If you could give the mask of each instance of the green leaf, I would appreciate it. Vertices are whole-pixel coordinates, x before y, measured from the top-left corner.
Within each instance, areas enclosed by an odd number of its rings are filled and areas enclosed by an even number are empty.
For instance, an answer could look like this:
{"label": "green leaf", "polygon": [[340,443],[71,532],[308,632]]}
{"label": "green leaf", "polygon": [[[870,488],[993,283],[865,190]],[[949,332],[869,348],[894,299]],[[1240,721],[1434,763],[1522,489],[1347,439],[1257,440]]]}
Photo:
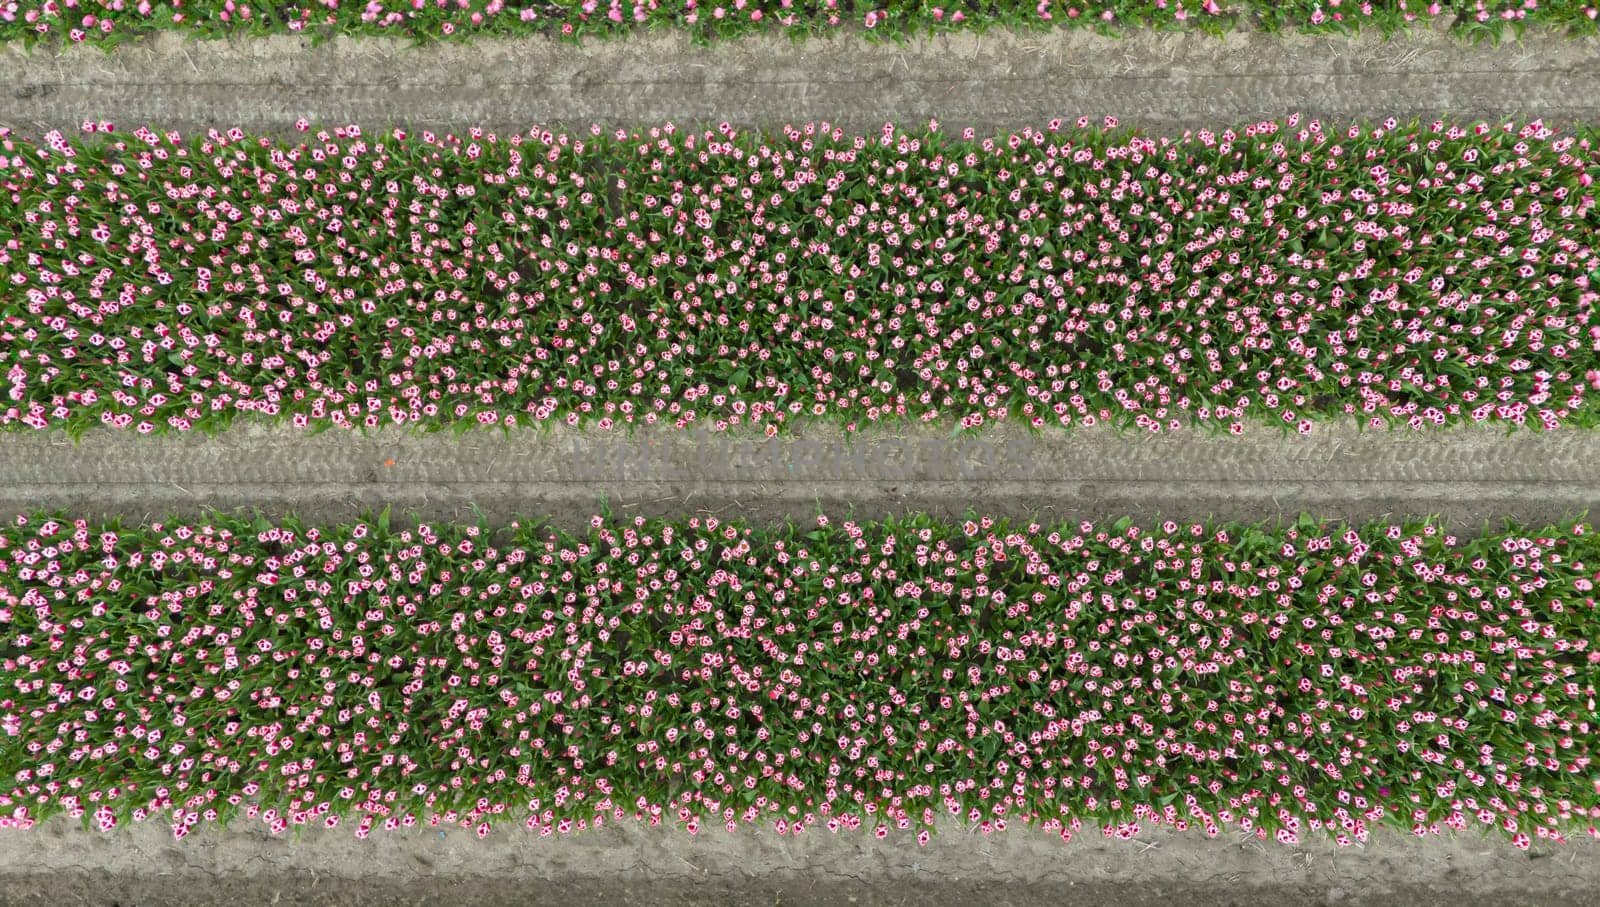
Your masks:
{"label": "green leaf", "polygon": [[1001,738],[993,734],[991,734],[983,738],[978,748],[983,755],[986,762],[993,762],[1003,746],[1003,742]]}

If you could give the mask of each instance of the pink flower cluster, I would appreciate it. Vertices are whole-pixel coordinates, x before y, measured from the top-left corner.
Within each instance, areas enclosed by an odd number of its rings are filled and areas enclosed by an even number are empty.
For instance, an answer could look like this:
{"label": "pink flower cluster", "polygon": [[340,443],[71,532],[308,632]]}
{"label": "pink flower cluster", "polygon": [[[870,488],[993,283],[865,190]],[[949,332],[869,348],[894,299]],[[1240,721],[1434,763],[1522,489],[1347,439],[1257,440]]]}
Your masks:
{"label": "pink flower cluster", "polygon": [[80,431],[100,423],[147,432],[217,429],[246,414],[319,426],[693,423],[776,432],[797,419],[828,419],[849,427],[896,420],[1072,426],[1109,422],[1154,433],[1193,423],[1240,431],[1249,418],[1310,432],[1315,418],[1347,416],[1417,429],[1466,421],[1546,428],[1595,425],[1600,361],[1592,136],[1528,126],[1383,125],[1335,130],[1293,118],[1176,138],[1131,136],[1058,122],[993,140],[927,129],[852,136],[822,123],[751,137],[733,129],[496,136],[321,131],[304,144],[216,132],[192,141],[143,129],[121,140],[108,124],[84,123],[93,137],[26,142],[0,132],[0,279],[17,302],[0,318],[0,425]]}
{"label": "pink flower cluster", "polygon": [[1481,825],[1524,847],[1600,819],[1600,792],[1592,782],[1597,666],[1594,629],[1600,542],[1587,523],[1458,539],[1433,522],[1351,528],[1304,519],[1279,531],[1232,525],[1015,526],[976,516],[959,526],[924,518],[761,530],[711,519],[595,521],[583,534],[453,525],[392,529],[387,520],[322,528],[221,517],[133,529],[37,514],[0,528],[0,714],[7,736],[0,750],[0,806],[20,825],[63,812],[110,828],[124,819],[171,821],[175,835],[243,813],[279,833],[295,825],[355,822],[357,834],[427,822],[477,829],[516,822],[548,835],[629,819],[701,827],[759,824],[793,835],[814,827],[928,830],[947,813],[988,832],[1028,822],[1068,837],[1085,824],[1124,838],[1157,824],[1217,835],[1226,825],[1289,844],[1318,833],[1350,845],[1385,823],[1423,835]]}
{"label": "pink flower cluster", "polygon": [[1239,20],[1256,20],[1271,28],[1298,27],[1315,31],[1364,27],[1390,33],[1416,22],[1450,17],[1468,34],[1541,24],[1593,35],[1597,9],[1593,2],[1539,2],[1532,0],[1266,0],[1222,3],[1217,0],[1066,0],[1010,0],[996,4],[953,0],[941,6],[781,0],[560,0],[535,6],[495,0],[328,0],[281,4],[253,4],[247,0],[0,0],[0,40],[33,41],[57,35],[74,42],[116,39],[128,34],[167,29],[209,36],[294,33],[407,34],[425,38],[464,38],[487,35],[555,34],[574,39],[587,34],[616,35],[644,27],[676,26],[699,38],[724,38],[770,28],[821,33],[855,27],[910,33],[954,27],[1008,27],[1158,25],[1186,24],[1217,33]]}

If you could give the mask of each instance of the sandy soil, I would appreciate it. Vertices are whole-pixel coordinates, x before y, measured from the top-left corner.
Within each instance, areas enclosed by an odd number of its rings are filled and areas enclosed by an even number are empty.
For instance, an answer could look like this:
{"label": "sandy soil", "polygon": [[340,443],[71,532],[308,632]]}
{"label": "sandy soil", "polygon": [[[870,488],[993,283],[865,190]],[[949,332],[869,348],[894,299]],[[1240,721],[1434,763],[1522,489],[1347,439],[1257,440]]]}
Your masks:
{"label": "sandy soil", "polygon": [[819,510],[871,518],[920,510],[957,518],[974,506],[990,514],[1057,520],[1114,517],[1253,520],[1292,519],[1302,510],[1349,520],[1438,513],[1465,530],[1508,517],[1542,523],[1600,508],[1600,433],[1480,430],[1380,434],[1339,423],[1319,427],[1309,438],[1256,427],[1240,438],[1188,430],[1154,437],[1100,430],[1033,435],[1014,426],[956,439],[946,429],[912,428],[868,432],[851,439],[836,429],[814,427],[776,439],[656,428],[603,434],[571,431],[421,435],[381,430],[369,435],[332,431],[315,436],[288,426],[243,425],[216,437],[148,437],[108,430],[92,433],[77,446],[60,433],[0,436],[0,511],[60,506],[87,517],[119,515],[135,519],[214,508],[258,507],[270,514],[294,512],[316,521],[345,520],[385,506],[431,519],[474,519],[473,504],[496,524],[518,515],[544,515],[563,525],[580,525],[606,501],[616,513],[673,514],[704,512],[765,522],[809,518]]}
{"label": "sandy soil", "polygon": [[273,133],[288,132],[297,118],[374,127],[398,121],[414,127],[524,129],[532,125],[643,124],[672,120],[683,126],[726,120],[749,126],[828,120],[855,130],[873,130],[887,121],[918,125],[935,116],[949,126],[1001,131],[1064,117],[1113,115],[1152,132],[1243,123],[1297,111],[1334,120],[1371,117],[1542,118],[1553,125],[1600,118],[1600,41],[1532,31],[1523,41],[1473,47],[1442,31],[1423,30],[1388,42],[1373,33],[1354,38],[1240,31],[1220,39],[1197,33],[1136,32],[1120,40],[1065,30],[1038,34],[960,34],[878,46],[847,34],[797,43],[778,35],[696,48],[679,35],[657,34],[575,47],[540,39],[413,47],[390,39],[336,40],[314,49],[306,38],[187,42],[169,33],[120,47],[110,54],[90,47],[0,49],[0,124],[33,135],[52,128],[73,128],[85,118],[109,119],[129,127],[148,122],[185,130],[236,125]]}
{"label": "sandy soil", "polygon": [[1562,847],[1539,842],[1528,853],[1474,833],[1421,840],[1381,831],[1364,847],[1341,848],[1318,840],[1299,847],[1260,843],[1234,832],[1211,841],[1196,833],[1147,832],[1128,842],[1083,833],[1068,844],[1036,830],[1014,829],[986,836],[949,827],[923,849],[902,831],[881,842],[867,833],[813,831],[797,838],[746,829],[736,833],[644,828],[631,821],[563,839],[540,839],[520,829],[497,831],[484,841],[463,830],[410,829],[356,841],[349,830],[307,831],[301,840],[270,837],[259,824],[204,830],[176,843],[164,827],[148,822],[101,836],[63,818],[31,831],[0,833],[0,904],[370,904],[864,904],[1079,904],[1119,907],[1172,904],[1201,905],[1577,905],[1592,904],[1600,879],[1600,843],[1586,836]]}

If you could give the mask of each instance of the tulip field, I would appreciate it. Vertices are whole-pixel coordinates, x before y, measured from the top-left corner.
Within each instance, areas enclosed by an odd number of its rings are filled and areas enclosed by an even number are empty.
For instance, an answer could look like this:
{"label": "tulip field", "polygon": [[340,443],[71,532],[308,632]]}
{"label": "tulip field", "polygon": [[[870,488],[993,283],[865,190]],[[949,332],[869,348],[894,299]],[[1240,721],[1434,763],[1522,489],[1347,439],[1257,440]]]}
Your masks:
{"label": "tulip field", "polygon": [[145,433],[219,430],[247,415],[311,428],[590,425],[601,430],[661,422],[778,431],[800,420],[828,420],[852,430],[873,423],[943,420],[971,430],[1003,418],[1053,430],[1106,422],[1152,433],[1194,425],[1239,433],[1248,419],[1309,433],[1318,419],[1356,417],[1376,428],[1485,423],[1542,430],[1595,425],[1600,378],[1594,136],[1525,127],[1382,123],[1339,130],[1293,119],[1160,140],[1058,121],[996,139],[922,129],[853,136],[817,123],[769,134],[677,131],[439,135],[343,128],[288,145],[234,131],[193,138],[84,122],[85,137],[52,134],[40,145],[0,137],[0,187],[16,210],[0,251],[0,274],[17,300],[0,327],[11,352],[0,426],[79,433],[100,423]]}
{"label": "tulip field", "polygon": [[1011,526],[990,521],[829,522],[764,531],[711,518],[670,521],[595,519],[587,535],[449,525],[396,531],[380,519],[327,528],[227,519],[132,529],[34,515],[0,529],[0,617],[7,621],[4,798],[29,823],[62,811],[106,829],[159,814],[181,839],[196,822],[247,816],[282,832],[292,825],[459,824],[484,837],[499,824],[562,834],[629,818],[700,828],[753,822],[792,835],[812,826],[916,829],[924,845],[936,814],[950,813],[990,830],[1033,821],[1069,840],[1081,826],[1125,837],[1161,823],[1214,836],[1227,824],[1290,843],[1320,831],[1349,846],[1382,822],[1422,835],[1482,825],[1522,848],[1600,819],[1590,744],[1595,732],[1595,583],[1600,580],[1600,538],[1587,523],[1459,539],[1426,522],[1346,528],[1304,519],[1281,531],[1234,525]]}
{"label": "tulip field", "polygon": [[[917,903],[923,902],[1592,903],[1600,855],[1600,529],[1600,133],[1581,105],[1600,95],[1600,10],[1592,0],[1068,0],[857,4],[832,0],[318,0],[0,0],[0,64],[21,81],[0,92],[0,848],[0,903]],[[451,111],[479,85],[482,106],[571,104],[513,129]],[[1288,51],[1261,70],[1166,35]],[[1569,83],[1575,106],[1476,116]],[[1467,48],[1491,46],[1516,83],[1487,88]],[[260,115],[208,124],[195,107],[225,93]],[[1082,99],[1147,96],[1160,128]],[[1297,114],[1280,102],[1309,87],[1345,104]],[[130,98],[173,119],[143,122],[93,98]],[[1260,114],[1200,126],[1210,99]],[[667,58],[639,66],[593,47],[654,48]],[[1534,32],[1563,55],[1500,51]],[[1024,37],[1055,28],[1096,30],[1035,47]],[[847,109],[883,91],[897,116]],[[793,35],[795,54],[768,62],[772,33]],[[1020,117],[1060,92],[1059,116]],[[1136,31],[1121,69],[1100,71]]]}
{"label": "tulip field", "polygon": [[137,0],[7,0],[0,4],[0,40],[64,39],[73,42],[116,42],[161,28],[210,37],[275,34],[395,34],[430,40],[497,35],[555,35],[570,39],[621,34],[637,29],[672,28],[704,41],[775,29],[801,35],[846,30],[893,37],[962,29],[1079,27],[1113,31],[1129,27],[1195,28],[1216,33],[1241,25],[1337,32],[1365,28],[1388,33],[1420,23],[1449,23],[1468,38],[1497,38],[1533,25],[1561,28],[1582,35],[1596,35],[1600,10],[1593,0],[1279,0],[1264,2],[1201,0],[1007,0],[991,3],[962,0],[868,3],[833,0],[736,0],[529,2],[525,0],[371,0],[367,3],[252,3],[247,0]]}

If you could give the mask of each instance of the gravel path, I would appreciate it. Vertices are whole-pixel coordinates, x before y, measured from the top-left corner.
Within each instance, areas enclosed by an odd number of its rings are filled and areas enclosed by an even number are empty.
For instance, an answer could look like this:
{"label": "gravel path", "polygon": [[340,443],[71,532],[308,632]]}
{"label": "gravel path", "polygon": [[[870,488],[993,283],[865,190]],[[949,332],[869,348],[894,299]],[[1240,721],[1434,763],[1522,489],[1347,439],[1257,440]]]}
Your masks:
{"label": "gravel path", "polygon": [[1600,41],[1532,31],[1521,43],[1472,47],[1444,31],[1422,30],[1394,39],[1238,32],[1221,39],[1193,32],[1136,32],[1120,40],[1062,29],[1038,34],[962,34],[880,46],[846,35],[797,43],[779,35],[697,48],[678,35],[649,35],[576,47],[540,39],[410,47],[397,39],[335,40],[315,49],[303,38],[186,42],[165,34],[105,53],[95,48],[0,49],[0,123],[33,135],[93,118],[190,130],[237,125],[282,134],[301,116],[327,123],[462,129],[476,124],[509,131],[548,125],[732,122],[767,126],[825,119],[854,130],[872,130],[889,121],[916,125],[936,116],[948,126],[1006,130],[1064,117],[1113,115],[1152,132],[1236,124],[1300,112],[1337,121],[1369,117],[1544,118],[1550,124],[1600,120]]}
{"label": "gravel path", "polygon": [[1541,523],[1600,506],[1600,432],[1515,433],[1470,429],[1435,432],[1362,432],[1344,424],[1320,427],[1308,438],[1255,427],[1239,438],[1193,431],[1151,437],[1100,430],[1037,435],[1009,426],[962,438],[927,427],[876,431],[849,438],[837,430],[817,426],[779,439],[656,428],[628,434],[569,431],[416,435],[399,432],[309,434],[291,427],[240,426],[217,437],[147,437],[107,430],[90,434],[77,446],[57,433],[0,436],[0,510],[63,506],[85,515],[145,516],[251,506],[327,521],[347,519],[386,504],[430,518],[470,518],[473,503],[497,523],[517,514],[544,514],[565,525],[580,524],[606,500],[619,513],[667,514],[701,510],[763,521],[810,517],[818,508],[870,517],[919,509],[954,518],[974,505],[989,513],[1056,520],[1106,517],[1272,519],[1305,511],[1351,520],[1438,512],[1464,529],[1508,517]]}

